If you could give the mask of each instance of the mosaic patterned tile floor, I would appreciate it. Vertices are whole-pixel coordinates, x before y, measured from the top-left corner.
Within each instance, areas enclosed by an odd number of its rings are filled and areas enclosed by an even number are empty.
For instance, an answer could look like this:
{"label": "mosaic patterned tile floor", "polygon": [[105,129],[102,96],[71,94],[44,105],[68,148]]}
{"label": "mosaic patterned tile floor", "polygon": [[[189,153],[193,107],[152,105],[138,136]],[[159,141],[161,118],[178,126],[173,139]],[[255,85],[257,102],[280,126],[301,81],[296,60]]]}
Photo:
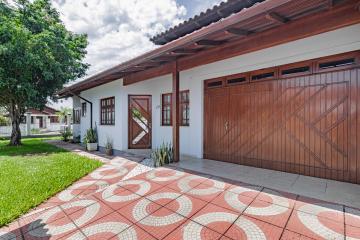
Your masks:
{"label": "mosaic patterned tile floor", "polygon": [[200,239],[220,239],[224,240],[249,239],[360,239],[360,210],[304,197],[238,182],[234,182],[195,173],[185,172],[180,169],[160,168],[156,169],[144,168],[137,163],[123,158],[115,158],[39,207],[8,226],[0,229],[0,240],[21,239],[129,239],[164,239],[168,240],[183,239],[193,240]]}

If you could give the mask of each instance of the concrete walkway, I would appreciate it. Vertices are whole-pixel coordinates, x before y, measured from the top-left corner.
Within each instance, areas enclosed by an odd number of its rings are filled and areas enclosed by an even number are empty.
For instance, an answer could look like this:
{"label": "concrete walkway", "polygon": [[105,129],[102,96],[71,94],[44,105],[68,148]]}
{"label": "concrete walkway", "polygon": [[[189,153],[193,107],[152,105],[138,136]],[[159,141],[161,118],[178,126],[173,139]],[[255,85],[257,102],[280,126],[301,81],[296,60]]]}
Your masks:
{"label": "concrete walkway", "polygon": [[[0,239],[75,239],[101,239],[142,240],[161,239],[170,240],[183,239],[192,240],[203,239],[207,240],[216,239],[226,240],[251,239],[360,239],[360,210],[346,206],[273,189],[240,181],[231,180],[183,169],[178,166],[171,166],[154,169],[137,163],[142,159],[126,152],[121,156],[109,158],[99,153],[86,153],[79,146],[57,142],[52,143],[79,154],[102,161],[104,165],[29,213],[23,216],[8,226],[0,229]],[[218,165],[217,172],[228,171],[226,177],[233,176],[238,169],[229,172],[229,168],[219,168],[219,162],[194,163],[199,170],[209,171]],[[191,161],[183,161],[179,165],[190,165]]]}
{"label": "concrete walkway", "polygon": [[257,185],[309,197],[354,207],[360,208],[360,185],[306,176],[295,174],[276,171],[222,162],[210,160],[187,157],[183,156],[180,162],[172,165],[177,167],[190,170],[234,180]]}

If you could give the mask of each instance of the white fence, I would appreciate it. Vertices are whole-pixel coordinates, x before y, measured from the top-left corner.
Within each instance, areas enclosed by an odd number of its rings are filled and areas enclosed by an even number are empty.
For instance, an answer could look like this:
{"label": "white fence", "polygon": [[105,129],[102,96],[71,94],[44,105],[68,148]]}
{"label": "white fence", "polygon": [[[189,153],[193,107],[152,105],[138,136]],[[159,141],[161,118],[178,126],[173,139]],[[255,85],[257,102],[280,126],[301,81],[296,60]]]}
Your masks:
{"label": "white fence", "polygon": [[[11,125],[9,126],[0,126],[0,137],[3,137],[10,136],[12,131],[12,127]],[[26,135],[27,134],[26,131],[26,124],[20,124],[20,130],[22,134],[22,135]]]}
{"label": "white fence", "polygon": [[[64,128],[67,127],[66,125],[58,123],[53,123],[49,125],[45,127],[47,128],[40,129],[38,124],[31,124],[30,129],[30,133],[27,133],[27,128],[26,124],[20,124],[20,130],[22,135],[24,136],[29,135],[48,134],[58,133],[62,131],[63,131]],[[12,128],[12,126],[0,126],[0,137],[6,137],[11,136]]]}

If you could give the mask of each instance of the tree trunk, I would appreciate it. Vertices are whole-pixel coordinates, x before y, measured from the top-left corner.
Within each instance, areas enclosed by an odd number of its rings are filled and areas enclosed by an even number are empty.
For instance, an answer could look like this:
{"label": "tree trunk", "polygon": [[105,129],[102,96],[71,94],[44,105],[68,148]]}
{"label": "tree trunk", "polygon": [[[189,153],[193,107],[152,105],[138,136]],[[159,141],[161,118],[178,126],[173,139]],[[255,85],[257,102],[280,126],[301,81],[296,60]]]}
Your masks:
{"label": "tree trunk", "polygon": [[10,114],[12,125],[12,131],[10,141],[10,146],[16,146],[21,145],[21,133],[20,128],[21,114],[19,110],[14,103],[11,107],[10,110]]}

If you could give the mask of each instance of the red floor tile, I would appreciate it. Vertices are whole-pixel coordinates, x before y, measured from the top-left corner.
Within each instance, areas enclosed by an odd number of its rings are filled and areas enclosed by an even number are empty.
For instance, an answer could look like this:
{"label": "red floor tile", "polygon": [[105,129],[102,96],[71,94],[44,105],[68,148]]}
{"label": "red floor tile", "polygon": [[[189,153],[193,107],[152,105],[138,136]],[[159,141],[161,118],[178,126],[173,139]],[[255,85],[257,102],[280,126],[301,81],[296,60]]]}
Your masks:
{"label": "red floor tile", "polygon": [[165,205],[181,196],[181,193],[166,187],[164,187],[162,188],[157,190],[150,194],[145,196],[145,198],[162,206],[166,206]]}
{"label": "red floor tile", "polygon": [[186,194],[195,197],[204,201],[210,202],[223,192],[221,189],[209,186],[205,184],[201,184],[197,186],[186,192]]}
{"label": "red floor tile", "polygon": [[141,199],[136,200],[124,207],[116,211],[118,212],[132,222],[135,223],[141,220],[150,214],[156,211],[162,207],[162,206],[155,203],[145,198],[141,198]]}
{"label": "red floor tile", "polygon": [[164,206],[166,207],[166,208],[179,214],[185,217],[190,218],[208,204],[208,202],[203,201],[199,199],[192,197],[188,195],[184,194],[175,200]]}
{"label": "red floor tile", "polygon": [[224,235],[230,238],[235,239],[279,239],[282,232],[282,228],[277,227],[273,225],[248,217],[244,216],[240,216],[236,221]]}
{"label": "red floor tile", "polygon": [[297,195],[280,191],[264,188],[262,192],[260,192],[256,199],[267,202],[282,206],[288,208],[292,209],[294,207],[297,197]]}
{"label": "red floor tile", "polygon": [[238,218],[239,214],[235,212],[212,204],[208,204],[191,218],[191,220],[196,222],[213,230],[221,234],[223,234],[235,221]]}
{"label": "red floor tile", "polygon": [[111,184],[115,183],[115,181],[118,181],[122,179],[129,171],[130,170],[125,167],[117,167],[109,165],[106,165],[96,170],[92,173],[90,175],[93,179],[104,180]]}
{"label": "red floor tile", "polygon": [[240,214],[241,213],[246,209],[248,205],[252,204],[250,203],[255,199],[246,196],[235,193],[228,191],[224,191],[214,199],[211,202],[211,203],[219,206],[225,208],[235,211]]}
{"label": "red floor tile", "polygon": [[201,183],[212,187],[218,188],[222,190],[224,190],[228,189],[231,185],[232,184],[227,183],[222,179],[215,177],[211,177],[213,178],[207,179],[203,182]]}
{"label": "red floor tile", "polygon": [[296,233],[286,230],[282,233],[281,240],[312,240],[312,239],[303,235]]}
{"label": "red floor tile", "polygon": [[168,185],[168,184],[177,180],[185,176],[187,174],[184,172],[162,167],[163,168],[158,168],[151,171],[146,174],[146,178],[151,181],[162,185]]}
{"label": "red floor tile", "polygon": [[48,219],[37,220],[31,223],[28,227],[27,231],[23,231],[24,238],[27,240],[38,239],[59,239],[64,237],[78,230],[77,226],[71,221],[71,219],[66,216],[51,222],[48,222]]}
{"label": "red floor tile", "polygon": [[156,240],[156,238],[155,238],[145,231],[139,227],[135,225],[133,225],[127,229],[111,239],[112,240],[137,240],[135,239],[142,240]]}
{"label": "red floor tile", "polygon": [[294,209],[298,211],[304,212],[315,215],[327,218],[333,221],[337,221],[342,224],[344,223],[344,213],[343,206],[341,205],[331,203],[315,199],[300,196],[296,202],[295,205]]}
{"label": "red floor tile", "polygon": [[165,208],[161,208],[151,214],[135,224],[140,227],[146,231],[146,232],[150,233],[155,237],[159,239],[163,238],[180,226],[186,221],[186,218],[185,218],[180,215]]}
{"label": "red floor tile", "polygon": [[82,234],[84,234],[88,240],[109,239],[117,235],[125,230],[130,227],[132,223],[118,213],[115,212],[82,227],[81,232],[79,231],[71,235],[69,239],[82,239]]}
{"label": "red floor tile", "polygon": [[118,190],[116,191],[116,195],[113,195],[109,197],[105,198],[104,198],[109,194],[105,193],[101,196],[97,195],[95,196],[98,198],[103,202],[110,207],[115,210],[117,210],[124,207],[138,199],[142,198],[142,197],[130,191],[125,189],[121,190],[122,189],[118,187]]}
{"label": "red floor tile", "polygon": [[115,211],[100,201],[96,202],[98,203],[93,204],[71,214],[69,214],[69,218],[79,227],[81,227],[85,225],[95,221]]}
{"label": "red floor tile", "polygon": [[252,185],[243,183],[235,183],[237,184],[233,184],[226,190],[228,191],[242,195],[252,198],[255,198],[260,193],[263,188],[259,186]]}
{"label": "red floor tile", "polygon": [[187,174],[187,175],[183,177],[177,181],[171,183],[166,186],[170,188],[171,188],[182,193],[183,193],[187,192],[193,188],[195,188],[202,183],[209,179],[204,177],[195,175]]}
{"label": "red floor tile", "polygon": [[360,210],[358,209],[353,208],[345,207],[345,223],[348,225],[360,228]]}
{"label": "red floor tile", "polygon": [[12,239],[16,240],[17,239],[21,239],[21,235],[20,226],[17,220],[14,221],[14,222],[6,226],[0,228],[0,239],[8,240]]}
{"label": "red floor tile", "polygon": [[344,223],[340,223],[337,221],[330,220],[329,218],[321,217],[311,214],[299,211],[293,211],[293,212],[286,227],[289,230],[311,238],[318,239],[344,239]]}
{"label": "red floor tile", "polygon": [[289,231],[290,230],[285,230],[282,235],[281,238],[281,240],[312,240],[312,238],[307,237],[303,235]]}
{"label": "red floor tile", "polygon": [[59,206],[59,207],[63,209],[64,212],[68,215],[83,209],[89,206],[97,203],[98,201],[99,200],[94,197],[88,196],[88,197],[80,199],[75,199],[69,202],[63,204]]}
{"label": "red floor tile", "polygon": [[163,187],[162,185],[157,184],[150,181],[142,180],[135,180],[129,179],[131,180],[128,180],[120,182],[117,184],[116,185],[126,189],[138,195],[143,196],[147,195]]}
{"label": "red floor tile", "polygon": [[345,225],[345,231],[347,239],[360,239],[360,227],[356,227],[349,225]]}
{"label": "red floor tile", "polygon": [[55,207],[42,211],[41,209],[37,212],[23,217],[18,220],[19,225],[21,228],[22,232],[26,232],[41,225],[48,224],[49,224],[63,218],[67,218],[67,216],[63,210],[59,207]]}
{"label": "red floor tile", "polygon": [[188,220],[185,222],[178,228],[176,230],[165,237],[164,240],[180,240],[184,239],[199,240],[215,240],[219,239],[221,235],[218,233],[197,223],[190,220]]}
{"label": "red floor tile", "polygon": [[232,239],[231,239],[225,236],[223,236],[218,240],[234,240]]}
{"label": "red floor tile", "polygon": [[255,199],[247,208],[244,212],[245,215],[250,216],[257,219],[283,228],[286,224],[291,214],[292,211],[293,210],[276,204]]}

